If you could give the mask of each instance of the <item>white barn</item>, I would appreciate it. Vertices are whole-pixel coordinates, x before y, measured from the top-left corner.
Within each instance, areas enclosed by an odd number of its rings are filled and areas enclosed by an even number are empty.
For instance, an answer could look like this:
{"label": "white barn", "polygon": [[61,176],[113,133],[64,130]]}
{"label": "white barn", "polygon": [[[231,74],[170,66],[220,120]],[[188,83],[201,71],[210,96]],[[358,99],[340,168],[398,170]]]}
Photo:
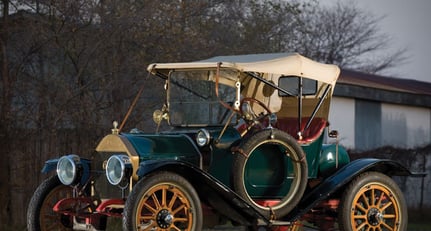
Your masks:
{"label": "white barn", "polygon": [[331,122],[330,129],[338,130],[341,145],[347,148],[361,151],[368,150],[384,146],[391,146],[399,148],[412,148],[425,146],[431,143],[431,83],[405,79],[394,78],[368,74],[347,70],[342,70],[339,80],[335,88],[333,101],[331,105],[329,120]]}

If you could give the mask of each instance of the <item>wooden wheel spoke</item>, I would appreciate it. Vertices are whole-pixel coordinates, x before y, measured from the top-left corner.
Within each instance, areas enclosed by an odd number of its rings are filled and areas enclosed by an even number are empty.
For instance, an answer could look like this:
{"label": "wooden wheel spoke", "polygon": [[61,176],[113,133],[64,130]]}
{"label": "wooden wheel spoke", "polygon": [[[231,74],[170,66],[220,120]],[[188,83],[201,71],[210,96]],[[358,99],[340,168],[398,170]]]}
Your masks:
{"label": "wooden wheel spoke", "polygon": [[52,200],[48,202],[43,206],[50,209],[52,209],[57,201]]}
{"label": "wooden wheel spoke", "polygon": [[57,229],[62,228],[62,225],[56,222],[54,223],[53,223],[45,228],[47,228],[47,230],[59,230]]}
{"label": "wooden wheel spoke", "polygon": [[140,216],[140,221],[146,221],[155,219],[155,215],[143,215],[145,216]]}
{"label": "wooden wheel spoke", "polygon": [[173,228],[174,230],[181,231],[181,229],[175,226],[172,226],[171,229]]}
{"label": "wooden wheel spoke", "polygon": [[175,214],[174,215],[178,213],[179,211],[183,210],[186,206],[187,205],[183,204],[177,208],[171,212],[173,213],[171,214]]}
{"label": "wooden wheel spoke", "polygon": [[161,208],[161,205],[159,199],[158,200],[156,193],[155,195],[155,191],[151,196],[156,208],[157,209]]}
{"label": "wooden wheel spoke", "polygon": [[385,214],[384,213],[383,218],[388,219],[395,219],[397,217],[396,214]]}
{"label": "wooden wheel spoke", "polygon": [[168,205],[168,208],[172,208],[174,204],[178,197],[177,193],[174,193],[174,194],[171,199]]}
{"label": "wooden wheel spoke", "polygon": [[386,197],[384,192],[382,190],[378,201],[376,205],[379,209],[380,208],[382,204],[383,199]]}
{"label": "wooden wheel spoke", "polygon": [[370,191],[371,195],[370,198],[370,202],[371,206],[374,206],[375,204],[375,197],[376,199],[375,194],[375,189],[373,188],[372,187]]}
{"label": "wooden wheel spoke", "polygon": [[389,202],[384,205],[384,206],[380,208],[381,211],[385,211],[388,207],[392,206],[393,204],[390,200]]}
{"label": "wooden wheel spoke", "polygon": [[150,212],[155,213],[157,212],[157,206],[156,208],[152,207],[149,203],[145,202],[143,204],[143,208],[145,208],[149,210]]}
{"label": "wooden wheel spoke", "polygon": [[385,227],[386,229],[391,230],[395,230],[395,227],[392,227],[384,222],[383,221],[380,225]]}
{"label": "wooden wheel spoke", "polygon": [[162,191],[161,206],[162,207],[166,206],[167,202],[166,204],[167,198],[166,200],[167,196],[166,198],[167,192],[167,187],[163,187],[161,191]]}
{"label": "wooden wheel spoke", "polygon": [[[57,226],[57,224],[53,223],[45,227],[49,230],[55,230],[55,229]],[[46,223],[45,225],[47,225]]]}
{"label": "wooden wheel spoke", "polygon": [[144,229],[138,229],[140,230],[147,231],[151,231],[157,229],[157,225],[155,224],[150,224],[152,225],[147,225],[149,226],[142,228]]}
{"label": "wooden wheel spoke", "polygon": [[358,203],[354,206],[359,210],[360,210],[364,213],[368,212],[367,211],[367,209],[362,206],[362,205]]}
{"label": "wooden wheel spoke", "polygon": [[48,214],[44,214],[43,217],[48,220],[51,220],[56,221],[58,218],[59,217],[58,214],[54,214],[50,213],[51,214],[46,213]]}
{"label": "wooden wheel spoke", "polygon": [[177,217],[179,218],[174,218],[174,222],[181,222],[182,223],[187,222],[190,220],[186,217]]}
{"label": "wooden wheel spoke", "polygon": [[370,206],[369,201],[364,192],[361,196],[361,197],[363,201],[366,206],[366,208],[369,208]]}
{"label": "wooden wheel spoke", "polygon": [[360,230],[364,228],[367,224],[368,223],[365,222],[361,223],[357,228],[356,226],[356,230]]}
{"label": "wooden wheel spoke", "polygon": [[356,221],[357,219],[360,220],[366,220],[367,218],[367,216],[365,215],[354,215],[353,217]]}

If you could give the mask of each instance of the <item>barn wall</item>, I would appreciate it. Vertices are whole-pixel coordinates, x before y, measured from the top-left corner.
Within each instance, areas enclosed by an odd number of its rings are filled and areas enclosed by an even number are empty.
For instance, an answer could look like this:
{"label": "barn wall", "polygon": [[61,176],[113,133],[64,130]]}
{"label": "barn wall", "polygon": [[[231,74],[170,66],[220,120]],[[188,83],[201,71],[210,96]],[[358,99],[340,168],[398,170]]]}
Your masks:
{"label": "barn wall", "polygon": [[390,145],[391,146],[403,148],[411,148],[423,146],[429,144],[431,140],[430,129],[430,118],[431,116],[430,109],[402,105],[390,104],[382,104],[382,146]]}
{"label": "barn wall", "polygon": [[345,97],[334,97],[329,115],[330,129],[338,130],[341,144],[349,149],[363,150],[368,150],[384,146],[391,146],[399,148],[413,148],[426,146],[431,143],[431,109],[429,108],[397,104],[381,103],[377,101],[364,100]]}
{"label": "barn wall", "polygon": [[353,121],[355,120],[355,103],[354,99],[341,97],[334,97],[331,106],[329,115],[330,129],[338,130],[339,134],[340,143],[345,147],[350,148],[354,148],[355,144],[355,125]]}
{"label": "barn wall", "polygon": [[380,147],[382,144],[382,116],[381,103],[377,101],[363,100],[355,99],[355,119],[353,122],[355,125],[355,133],[354,137],[355,141],[355,150],[368,150]]}

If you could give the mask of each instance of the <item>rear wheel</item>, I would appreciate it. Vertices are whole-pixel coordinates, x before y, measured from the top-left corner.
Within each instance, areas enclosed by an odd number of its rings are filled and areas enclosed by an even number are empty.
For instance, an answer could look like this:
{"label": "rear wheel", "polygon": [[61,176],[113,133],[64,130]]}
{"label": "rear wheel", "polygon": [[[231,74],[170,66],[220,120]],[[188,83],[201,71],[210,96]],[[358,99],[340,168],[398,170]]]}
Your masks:
{"label": "rear wheel", "polygon": [[270,219],[276,219],[284,216],[290,212],[297,204],[302,197],[307,184],[308,174],[307,163],[304,152],[295,139],[288,134],[277,129],[266,129],[258,132],[246,138],[242,144],[238,147],[233,159],[233,178],[234,190],[246,201],[261,213]]}
{"label": "rear wheel", "polygon": [[406,203],[401,191],[397,185],[390,177],[378,172],[367,172],[360,175],[350,183],[348,187],[343,194],[340,204],[339,212],[339,225],[341,230],[350,231],[380,230],[384,231],[386,230],[403,231],[407,229],[407,216]]}
{"label": "rear wheel", "polygon": [[43,182],[40,185],[36,190],[31,199],[29,205],[27,212],[27,227],[28,231],[40,231],[63,230],[71,230],[72,225],[72,221],[71,217],[56,213],[53,211],[53,207],[60,199],[72,197],[72,188],[68,186],[62,185],[57,176],[56,175],[47,179]]}
{"label": "rear wheel", "polygon": [[123,220],[123,230],[179,230],[190,231],[202,229],[202,210],[199,198],[196,192],[190,183],[184,178],[176,174],[168,172],[161,172],[141,179],[134,187],[125,204]]}

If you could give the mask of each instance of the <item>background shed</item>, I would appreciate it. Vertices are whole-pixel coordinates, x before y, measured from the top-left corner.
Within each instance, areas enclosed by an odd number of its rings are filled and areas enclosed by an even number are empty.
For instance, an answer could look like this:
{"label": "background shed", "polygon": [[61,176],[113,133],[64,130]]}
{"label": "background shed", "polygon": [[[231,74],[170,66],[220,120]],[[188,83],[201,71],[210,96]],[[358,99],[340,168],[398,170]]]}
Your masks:
{"label": "background shed", "polygon": [[350,149],[365,151],[385,146],[390,146],[400,148],[413,148],[426,146],[431,143],[431,83],[421,81],[388,77],[368,74],[343,69],[334,91],[334,99],[332,104],[329,118],[331,122],[331,128],[339,131],[341,144]]}

